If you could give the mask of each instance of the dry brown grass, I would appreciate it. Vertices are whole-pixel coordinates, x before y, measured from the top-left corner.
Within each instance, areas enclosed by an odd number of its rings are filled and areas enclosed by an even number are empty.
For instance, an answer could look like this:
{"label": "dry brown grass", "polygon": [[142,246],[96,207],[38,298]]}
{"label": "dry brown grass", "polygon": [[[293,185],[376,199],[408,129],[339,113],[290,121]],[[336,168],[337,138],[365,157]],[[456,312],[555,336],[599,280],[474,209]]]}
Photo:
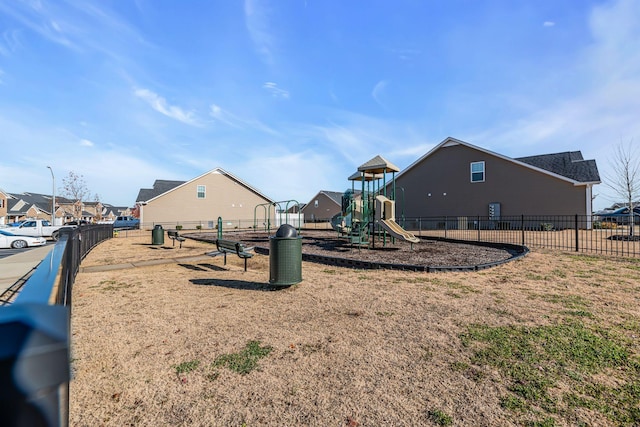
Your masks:
{"label": "dry brown grass", "polygon": [[[171,425],[232,426],[350,425],[355,426],[410,425],[436,425],[434,410],[449,415],[458,426],[498,426],[522,424],[524,417],[499,404],[507,389],[502,374],[493,367],[473,365],[471,350],[463,345],[460,336],[470,324],[535,326],[553,324],[569,316],[567,301],[579,300],[582,308],[601,326],[612,330],[623,324],[640,324],[639,296],[640,266],[637,260],[579,256],[569,253],[534,251],[523,259],[488,270],[471,273],[427,273],[355,270],[303,262],[303,283],[276,292],[265,287],[269,278],[269,258],[258,255],[249,260],[249,271],[243,272],[242,259],[229,255],[227,268],[222,268],[222,257],[103,272],[80,272],[73,293],[72,339],[73,379],[71,383],[71,426]],[[83,262],[82,267],[122,263],[135,259],[174,258],[178,255],[197,255],[213,249],[211,245],[187,240],[183,249],[150,249],[148,233],[141,237],[111,239],[96,247]],[[259,361],[259,369],[244,375],[211,364],[221,355],[238,352],[252,339],[272,348],[271,354]],[[580,418],[596,425],[617,425],[599,413],[581,409]],[[192,372],[177,373],[177,366],[198,360],[199,364]],[[571,425],[576,419],[559,414],[554,425]],[[629,334],[633,357],[640,355],[636,338]]]}

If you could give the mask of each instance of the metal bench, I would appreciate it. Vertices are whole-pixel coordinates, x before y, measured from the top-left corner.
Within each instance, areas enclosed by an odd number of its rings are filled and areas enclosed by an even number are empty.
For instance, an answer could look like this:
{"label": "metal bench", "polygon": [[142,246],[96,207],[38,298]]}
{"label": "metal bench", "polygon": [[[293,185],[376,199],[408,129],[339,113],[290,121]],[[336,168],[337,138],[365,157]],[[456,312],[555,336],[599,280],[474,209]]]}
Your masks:
{"label": "metal bench", "polygon": [[[244,271],[248,270],[247,269],[247,259],[252,257],[255,254],[248,252],[254,248],[248,248],[244,246],[241,242],[229,241],[231,240],[216,239],[216,246],[218,253],[222,253],[224,256],[224,265],[226,265],[226,253],[234,253],[240,258],[244,259]],[[215,253],[208,254],[215,256]]]}
{"label": "metal bench", "polygon": [[184,237],[180,236],[177,230],[173,231],[169,230],[167,232],[169,239],[170,237],[173,241],[173,246],[175,246],[175,242],[176,240],[179,241],[180,245],[179,247],[181,248],[182,246],[182,241],[183,243],[186,239]]}

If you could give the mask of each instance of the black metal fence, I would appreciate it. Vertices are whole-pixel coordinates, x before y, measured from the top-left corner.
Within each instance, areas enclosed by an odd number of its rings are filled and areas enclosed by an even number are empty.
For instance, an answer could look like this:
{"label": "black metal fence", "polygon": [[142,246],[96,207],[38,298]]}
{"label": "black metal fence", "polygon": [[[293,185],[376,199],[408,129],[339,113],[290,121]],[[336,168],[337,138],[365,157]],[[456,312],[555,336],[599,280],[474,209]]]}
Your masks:
{"label": "black metal fence", "polygon": [[[161,225],[164,229],[193,230],[201,230],[206,231],[217,230],[218,226],[218,220],[213,220],[190,221],[174,221],[146,222],[141,224],[140,228],[148,230],[152,229],[157,225]],[[233,230],[234,229],[250,229],[254,228],[254,219],[231,219],[229,220],[223,220],[222,223],[223,229]],[[260,228],[264,226],[261,221],[257,227]]]}
{"label": "black metal fence", "polygon": [[521,244],[533,248],[544,248],[577,252],[605,254],[619,256],[640,257],[640,226],[631,227],[627,225],[601,221],[596,215],[549,215],[541,216],[522,215],[507,217],[503,216],[498,219],[487,217],[475,216],[402,218],[398,219],[399,224],[404,228],[422,236],[439,237],[461,240]]}
{"label": "black metal fence", "polygon": [[58,241],[24,284],[10,304],[0,307],[0,418],[5,426],[68,426],[68,407],[70,368],[69,346],[71,302],[71,291],[81,261],[94,246],[113,235],[113,227],[109,225],[96,225],[62,230]]}
{"label": "black metal fence", "polygon": [[[520,215],[518,216],[502,216],[498,219],[487,216],[451,216],[396,218],[396,222],[406,230],[424,237],[433,237],[467,241],[473,241],[524,245],[533,248],[541,248],[618,256],[640,257],[640,225],[635,225],[632,230],[629,224],[620,224],[609,221],[601,221],[597,215]],[[312,222],[305,222],[304,229],[331,229],[331,219],[316,219]]]}

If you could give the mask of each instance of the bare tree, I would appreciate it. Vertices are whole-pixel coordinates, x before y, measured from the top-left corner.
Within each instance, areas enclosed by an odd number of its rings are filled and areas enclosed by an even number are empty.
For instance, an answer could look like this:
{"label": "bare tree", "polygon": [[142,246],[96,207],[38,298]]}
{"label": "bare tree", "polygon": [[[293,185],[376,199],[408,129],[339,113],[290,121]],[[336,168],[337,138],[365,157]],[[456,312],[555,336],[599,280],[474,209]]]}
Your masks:
{"label": "bare tree", "polygon": [[96,220],[94,221],[101,221],[102,219],[102,206],[99,194],[97,192],[94,196],[94,201],[96,204],[95,215],[94,219]]}
{"label": "bare tree", "polygon": [[63,183],[62,194],[66,197],[74,201],[74,218],[79,219],[82,215],[82,201],[90,194],[82,175],[79,175],[72,171],[70,171],[67,177],[63,178]]}
{"label": "bare tree", "polygon": [[614,191],[616,195],[626,202],[629,209],[630,236],[634,234],[634,202],[640,199],[640,154],[637,148],[633,147],[632,140],[625,144],[620,142],[616,147],[610,162],[612,172],[606,176],[606,185]]}

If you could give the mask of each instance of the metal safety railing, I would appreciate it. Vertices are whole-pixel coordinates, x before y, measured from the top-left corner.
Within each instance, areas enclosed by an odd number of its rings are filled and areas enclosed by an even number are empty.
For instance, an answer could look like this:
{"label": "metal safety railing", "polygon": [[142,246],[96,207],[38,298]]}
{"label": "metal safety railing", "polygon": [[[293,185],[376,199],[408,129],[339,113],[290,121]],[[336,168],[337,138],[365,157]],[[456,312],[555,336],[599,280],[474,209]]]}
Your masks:
{"label": "metal safety railing", "polygon": [[[398,219],[398,224],[406,230],[422,237],[439,238],[463,241],[516,244],[534,248],[538,248],[640,258],[640,223],[631,225],[624,217],[615,221],[602,219],[596,215],[519,215],[495,217],[483,216],[454,216],[410,217]],[[313,222],[309,221],[305,222],[305,229],[322,229],[331,228],[331,218],[316,218]]]}
{"label": "metal safety railing", "polygon": [[466,241],[474,241],[519,244],[532,248],[541,248],[618,256],[640,257],[640,225],[621,222],[605,221],[595,215],[521,215],[517,216],[502,216],[498,219],[486,216],[451,216],[407,218],[399,225],[424,237],[434,237]]}
{"label": "metal safety railing", "polygon": [[113,227],[109,225],[96,225],[61,230],[59,239],[45,258],[41,261],[10,304],[0,307],[0,417],[4,426],[68,426],[70,363],[70,323],[72,287],[81,261],[94,246],[113,235]]}

